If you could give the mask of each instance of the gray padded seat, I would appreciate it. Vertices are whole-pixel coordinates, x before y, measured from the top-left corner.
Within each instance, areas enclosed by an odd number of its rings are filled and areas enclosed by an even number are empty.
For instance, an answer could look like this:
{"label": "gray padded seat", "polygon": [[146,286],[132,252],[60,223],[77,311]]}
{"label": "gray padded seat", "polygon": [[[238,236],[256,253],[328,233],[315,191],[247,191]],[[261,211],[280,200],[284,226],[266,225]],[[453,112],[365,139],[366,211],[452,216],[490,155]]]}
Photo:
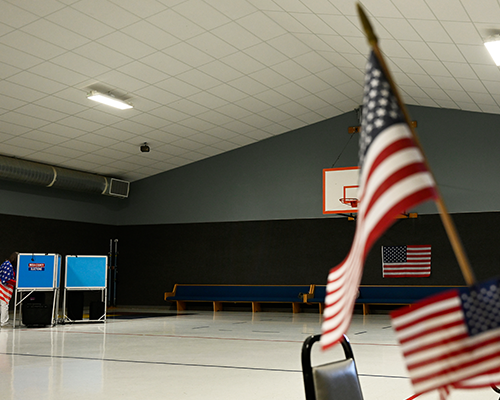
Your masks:
{"label": "gray padded seat", "polygon": [[363,398],[352,350],[346,336],[341,344],[347,359],[332,362],[316,366],[311,366],[310,354],[313,343],[319,341],[320,335],[316,335],[307,338],[303,345],[302,354],[302,363],[305,389],[306,393],[306,400],[363,400]]}

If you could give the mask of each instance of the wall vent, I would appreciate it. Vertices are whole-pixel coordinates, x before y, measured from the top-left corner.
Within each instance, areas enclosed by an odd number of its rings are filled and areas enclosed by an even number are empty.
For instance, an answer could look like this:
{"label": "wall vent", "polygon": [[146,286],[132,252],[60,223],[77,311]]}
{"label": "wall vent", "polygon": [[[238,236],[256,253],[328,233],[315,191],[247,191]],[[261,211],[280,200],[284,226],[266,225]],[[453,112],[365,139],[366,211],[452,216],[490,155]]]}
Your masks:
{"label": "wall vent", "polygon": [[108,193],[110,196],[123,197],[123,198],[128,197],[129,191],[130,182],[113,178],[111,178],[110,184],[109,193]]}

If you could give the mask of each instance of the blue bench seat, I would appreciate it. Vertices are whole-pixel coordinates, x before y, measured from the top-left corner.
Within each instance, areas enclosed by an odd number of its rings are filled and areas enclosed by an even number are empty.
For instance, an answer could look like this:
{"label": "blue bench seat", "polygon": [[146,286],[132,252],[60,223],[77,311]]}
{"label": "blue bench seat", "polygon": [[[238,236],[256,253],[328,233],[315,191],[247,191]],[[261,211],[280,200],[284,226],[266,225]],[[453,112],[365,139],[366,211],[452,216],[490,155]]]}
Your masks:
{"label": "blue bench seat", "polygon": [[164,296],[165,301],[175,301],[177,306],[177,310],[181,311],[186,309],[186,302],[213,302],[213,311],[221,311],[223,303],[252,303],[252,312],[257,312],[261,310],[260,303],[291,303],[293,313],[300,312],[300,304],[303,303],[303,295],[310,291],[310,285],[216,285],[186,284],[175,284],[173,292],[166,292]]}
{"label": "blue bench seat", "polygon": [[[356,304],[361,304],[363,307],[363,315],[369,314],[369,305],[407,305],[412,304],[427,297],[441,292],[446,290],[463,287],[464,286],[440,286],[436,285],[424,286],[396,285],[361,285],[359,288],[359,294],[356,300]],[[322,313],[326,294],[326,285],[311,285],[311,291],[304,299],[304,303],[315,304],[319,304],[321,314]]]}

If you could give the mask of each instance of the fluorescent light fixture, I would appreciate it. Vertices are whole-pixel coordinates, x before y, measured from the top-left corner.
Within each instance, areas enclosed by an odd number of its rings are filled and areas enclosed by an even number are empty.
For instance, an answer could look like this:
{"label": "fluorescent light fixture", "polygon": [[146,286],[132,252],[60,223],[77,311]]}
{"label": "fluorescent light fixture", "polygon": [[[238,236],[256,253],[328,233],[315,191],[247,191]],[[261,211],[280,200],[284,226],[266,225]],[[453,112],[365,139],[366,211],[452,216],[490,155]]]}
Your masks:
{"label": "fluorescent light fixture", "polygon": [[496,33],[496,35],[489,37],[485,43],[484,44],[492,57],[497,66],[500,66],[500,35]]}
{"label": "fluorescent light fixture", "polygon": [[108,95],[95,91],[91,91],[87,96],[88,99],[120,109],[129,109],[134,107],[130,104],[124,101],[115,98],[115,97]]}

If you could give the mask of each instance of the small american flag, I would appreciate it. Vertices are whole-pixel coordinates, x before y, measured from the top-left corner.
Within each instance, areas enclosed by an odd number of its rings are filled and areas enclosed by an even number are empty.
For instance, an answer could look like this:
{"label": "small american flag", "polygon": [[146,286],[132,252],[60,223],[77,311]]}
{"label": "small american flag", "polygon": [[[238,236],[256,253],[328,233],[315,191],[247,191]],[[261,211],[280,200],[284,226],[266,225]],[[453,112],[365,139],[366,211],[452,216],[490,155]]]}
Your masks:
{"label": "small american flag", "polygon": [[431,245],[409,245],[407,246],[382,246],[382,255],[383,277],[386,278],[423,277],[429,277],[431,273]]}
{"label": "small american flag", "polygon": [[446,291],[391,313],[392,323],[401,346],[405,360],[416,394],[421,394],[438,388],[444,394],[451,388],[477,388],[500,384],[500,283],[498,278],[469,288],[457,289]]}
{"label": "small american flag", "polygon": [[425,164],[424,157],[415,142],[394,94],[376,55],[372,52],[367,64],[363,102],[362,129],[359,141],[360,174],[358,195],[360,200],[356,222],[356,230],[350,252],[343,262],[330,270],[328,277],[323,318],[321,342],[323,349],[327,349],[342,339],[349,326],[362,274],[364,261],[374,243],[393,223],[397,215],[423,202],[437,197],[434,181]]}

